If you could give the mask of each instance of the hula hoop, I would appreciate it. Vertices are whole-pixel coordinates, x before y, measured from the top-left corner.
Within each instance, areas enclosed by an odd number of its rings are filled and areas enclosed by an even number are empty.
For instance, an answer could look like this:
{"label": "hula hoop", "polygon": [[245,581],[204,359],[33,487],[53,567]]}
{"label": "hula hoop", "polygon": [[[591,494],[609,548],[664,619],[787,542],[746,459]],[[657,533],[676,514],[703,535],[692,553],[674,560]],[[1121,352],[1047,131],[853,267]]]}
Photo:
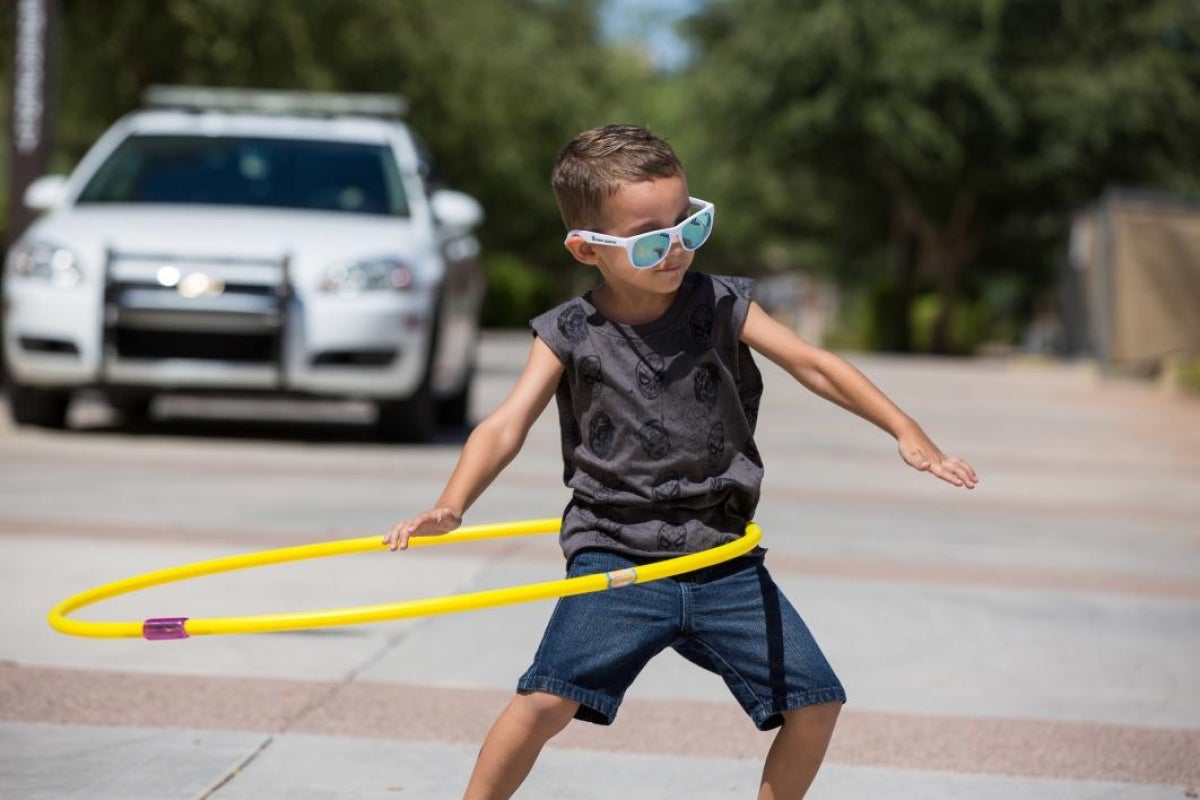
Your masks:
{"label": "hula hoop", "polygon": [[[146,573],[101,585],[72,596],[56,604],[48,613],[49,626],[64,634],[95,638],[143,638],[154,641],[208,635],[275,632],[320,627],[361,624],[466,611],[594,592],[662,579],[721,563],[750,551],[761,540],[762,530],[756,523],[749,523],[740,539],[703,551],[632,568],[559,580],[470,593],[381,604],[290,613],[208,618],[164,617],[133,621],[108,622],[67,619],[70,613],[103,600],[160,585],[213,574],[308,559],[367,552],[386,548],[378,535],[263,551],[203,561]],[[497,538],[558,533],[560,519],[548,519],[470,526],[442,536],[412,537],[410,547],[434,546]]]}

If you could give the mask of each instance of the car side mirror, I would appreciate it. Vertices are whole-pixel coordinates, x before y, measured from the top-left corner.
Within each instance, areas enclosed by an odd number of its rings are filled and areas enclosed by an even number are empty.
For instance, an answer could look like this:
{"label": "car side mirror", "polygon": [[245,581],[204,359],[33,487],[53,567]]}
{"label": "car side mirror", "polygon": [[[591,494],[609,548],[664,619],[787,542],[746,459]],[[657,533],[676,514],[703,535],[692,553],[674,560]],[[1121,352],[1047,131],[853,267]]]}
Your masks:
{"label": "car side mirror", "polygon": [[477,226],[483,221],[484,215],[483,208],[476,199],[462,192],[446,189],[438,189],[433,192],[430,199],[432,213],[439,224],[447,228],[464,233]]}
{"label": "car side mirror", "polygon": [[23,197],[23,202],[28,209],[41,212],[50,210],[59,204],[66,194],[67,178],[61,175],[46,175],[38,178],[28,185]]}

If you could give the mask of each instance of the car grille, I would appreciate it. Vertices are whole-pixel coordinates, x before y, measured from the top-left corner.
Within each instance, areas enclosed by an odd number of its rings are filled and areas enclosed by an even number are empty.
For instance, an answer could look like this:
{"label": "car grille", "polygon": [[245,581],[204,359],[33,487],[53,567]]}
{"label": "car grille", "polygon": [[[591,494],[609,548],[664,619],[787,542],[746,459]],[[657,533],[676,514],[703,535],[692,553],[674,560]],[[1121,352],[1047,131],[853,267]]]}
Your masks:
{"label": "car grille", "polygon": [[117,328],[114,332],[113,342],[117,356],[127,359],[150,360],[182,359],[225,361],[239,363],[270,363],[277,357],[277,341],[275,335],[228,334],[211,332],[195,333],[172,331],[154,331]]}
{"label": "car grille", "polygon": [[290,292],[286,259],[270,260],[229,257],[200,259],[163,255],[110,253],[106,272],[105,357],[115,360],[196,360],[229,362],[239,364],[277,364],[280,360],[287,302]]}

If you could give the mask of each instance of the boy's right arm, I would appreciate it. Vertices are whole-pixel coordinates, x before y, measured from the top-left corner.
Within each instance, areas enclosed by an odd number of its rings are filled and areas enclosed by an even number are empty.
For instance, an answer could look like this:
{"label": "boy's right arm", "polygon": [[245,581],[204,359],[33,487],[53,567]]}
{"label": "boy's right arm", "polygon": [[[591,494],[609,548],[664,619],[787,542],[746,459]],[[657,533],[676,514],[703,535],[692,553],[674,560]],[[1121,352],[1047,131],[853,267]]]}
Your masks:
{"label": "boy's right arm", "polygon": [[398,524],[384,537],[383,542],[393,550],[407,548],[410,537],[444,534],[458,527],[465,512],[516,455],[524,443],[527,433],[553,396],[563,372],[563,364],[540,338],[535,338],[527,364],[512,391],[499,407],[475,427],[462,450],[459,460],[435,507]]}

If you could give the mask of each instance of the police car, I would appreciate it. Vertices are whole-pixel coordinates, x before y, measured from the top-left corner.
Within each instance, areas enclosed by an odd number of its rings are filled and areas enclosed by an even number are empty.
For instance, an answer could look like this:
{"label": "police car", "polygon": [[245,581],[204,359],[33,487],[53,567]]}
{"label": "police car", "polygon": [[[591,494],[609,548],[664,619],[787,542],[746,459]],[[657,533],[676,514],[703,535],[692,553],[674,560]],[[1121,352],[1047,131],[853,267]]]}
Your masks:
{"label": "police car", "polygon": [[476,359],[483,280],[475,231],[484,213],[473,197],[431,184],[428,158],[402,118],[402,101],[393,97],[159,87],[148,93],[146,107],[121,119],[98,140],[69,177],[45,176],[28,187],[25,204],[44,213],[11,248],[5,262],[3,343],[8,368],[10,410],[17,424],[65,428],[69,401],[79,389],[98,389],[127,418],[145,417],[154,396],[164,393],[254,393],[368,400],[378,408],[378,433],[387,439],[424,440],[439,423],[464,421]]}

